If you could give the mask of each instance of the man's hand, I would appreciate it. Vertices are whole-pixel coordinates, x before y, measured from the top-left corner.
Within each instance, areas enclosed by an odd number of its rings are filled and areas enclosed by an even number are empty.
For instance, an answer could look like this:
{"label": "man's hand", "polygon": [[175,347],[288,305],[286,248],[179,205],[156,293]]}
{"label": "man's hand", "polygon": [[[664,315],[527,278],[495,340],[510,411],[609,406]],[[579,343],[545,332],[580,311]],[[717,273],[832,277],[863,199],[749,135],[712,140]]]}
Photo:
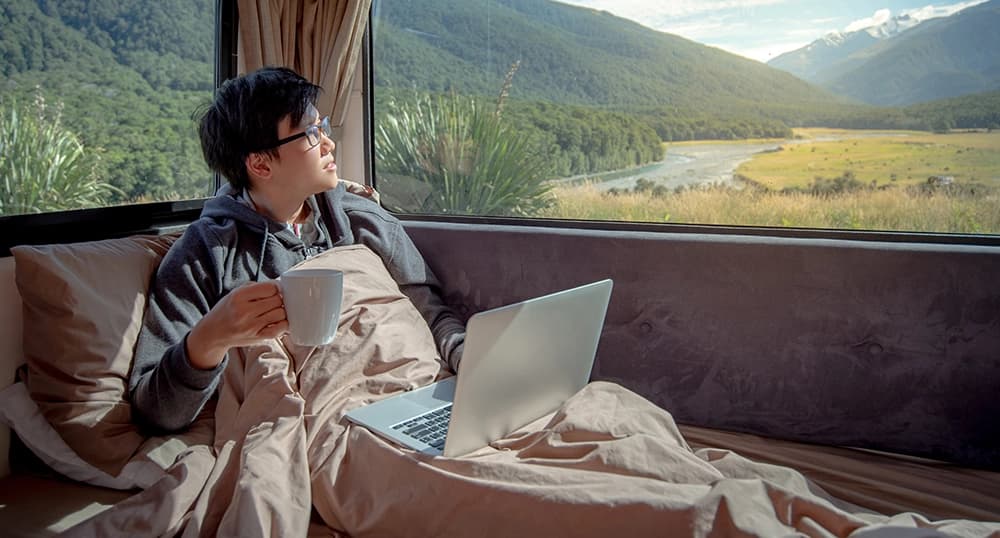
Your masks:
{"label": "man's hand", "polygon": [[235,289],[218,302],[190,331],[187,340],[187,349],[189,360],[194,367],[202,369],[213,369],[220,363],[230,348],[254,344],[287,332],[288,324],[277,282],[269,281],[245,284]]}

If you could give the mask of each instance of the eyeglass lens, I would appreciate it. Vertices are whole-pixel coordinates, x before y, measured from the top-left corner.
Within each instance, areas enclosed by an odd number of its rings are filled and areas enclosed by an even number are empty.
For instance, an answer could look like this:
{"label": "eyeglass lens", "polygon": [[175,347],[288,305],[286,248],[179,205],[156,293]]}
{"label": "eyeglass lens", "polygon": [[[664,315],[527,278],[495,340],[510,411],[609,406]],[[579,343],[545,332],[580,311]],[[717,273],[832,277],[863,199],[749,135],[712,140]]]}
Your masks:
{"label": "eyeglass lens", "polygon": [[308,142],[312,146],[317,146],[320,142],[320,134],[321,132],[329,137],[333,134],[330,126],[329,117],[327,116],[322,119],[320,125],[311,125],[305,130]]}

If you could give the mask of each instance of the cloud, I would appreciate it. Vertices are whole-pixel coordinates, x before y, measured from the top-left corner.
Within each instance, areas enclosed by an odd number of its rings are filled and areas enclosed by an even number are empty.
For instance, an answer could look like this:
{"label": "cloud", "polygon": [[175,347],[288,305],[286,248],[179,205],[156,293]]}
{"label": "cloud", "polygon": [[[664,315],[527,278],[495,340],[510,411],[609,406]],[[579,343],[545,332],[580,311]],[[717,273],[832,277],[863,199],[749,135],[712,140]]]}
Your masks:
{"label": "cloud", "polygon": [[932,18],[949,16],[966,8],[986,2],[987,0],[973,0],[955,4],[940,6],[928,5],[923,7],[903,11],[902,13],[913,16],[920,20],[924,20]]}
{"label": "cloud", "polygon": [[[904,10],[900,13],[903,15],[908,15],[920,21],[935,18],[949,16],[966,8],[986,2],[987,0],[972,0],[953,4],[936,6],[932,4],[917,8]],[[853,21],[846,26],[844,32],[852,32],[883,24],[892,18],[891,11],[887,8],[883,8],[875,11],[872,16]]]}
{"label": "cloud", "polygon": [[[611,12],[617,16],[633,20],[650,28],[680,36],[739,55],[762,61],[810,42],[815,36],[794,37],[783,35],[778,39],[779,43],[763,43],[769,34],[773,40],[777,35],[760,30],[760,21],[755,10],[764,7],[791,4],[791,0],[599,0],[557,0],[564,3]],[[794,28],[797,24],[781,25],[783,34],[789,34],[788,28]],[[768,24],[769,29],[776,27]]]}
{"label": "cloud", "polygon": [[852,32],[875,26],[881,25],[891,19],[891,10],[884,8],[876,11],[872,16],[856,20],[847,25],[844,31],[847,32]]}
{"label": "cloud", "polygon": [[831,30],[830,19],[817,19],[800,22],[782,17],[759,19],[755,20],[719,14],[715,16],[693,17],[650,26],[659,30],[680,36],[742,56],[759,61],[765,62],[781,54],[803,47]]}

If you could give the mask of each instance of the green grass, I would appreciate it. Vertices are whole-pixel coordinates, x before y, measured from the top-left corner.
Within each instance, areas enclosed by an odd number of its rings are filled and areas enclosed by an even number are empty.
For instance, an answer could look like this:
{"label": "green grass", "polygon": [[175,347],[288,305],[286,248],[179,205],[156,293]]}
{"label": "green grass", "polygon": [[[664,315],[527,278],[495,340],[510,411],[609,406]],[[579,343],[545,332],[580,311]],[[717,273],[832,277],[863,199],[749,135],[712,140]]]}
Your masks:
{"label": "green grass", "polygon": [[[989,132],[934,134],[908,131],[888,132],[843,131],[813,129],[796,131],[799,141],[782,145],[779,151],[760,155],[738,167],[736,173],[746,177],[767,189],[806,188],[818,177],[831,178],[838,177],[849,171],[861,182],[867,185],[910,185],[926,183],[930,176],[953,176],[956,182],[1000,185],[1000,132]],[[820,141],[816,138],[826,135],[853,137],[837,141]]]}

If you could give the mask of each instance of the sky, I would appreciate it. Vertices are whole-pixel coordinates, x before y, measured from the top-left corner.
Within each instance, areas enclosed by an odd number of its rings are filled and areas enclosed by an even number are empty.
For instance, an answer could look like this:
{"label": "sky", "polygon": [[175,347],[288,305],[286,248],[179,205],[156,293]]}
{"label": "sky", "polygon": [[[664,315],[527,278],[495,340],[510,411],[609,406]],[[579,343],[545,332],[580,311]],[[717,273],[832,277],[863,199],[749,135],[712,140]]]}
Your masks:
{"label": "sky", "polygon": [[934,16],[945,16],[966,7],[981,3],[986,0],[943,0],[933,4],[923,0],[882,0],[878,2],[853,0],[558,0],[561,2],[606,11],[618,16],[630,19],[650,28],[674,34],[756,60],[765,62],[781,54],[804,46],[832,31],[852,31],[868,27],[905,13],[915,14],[925,19]]}

